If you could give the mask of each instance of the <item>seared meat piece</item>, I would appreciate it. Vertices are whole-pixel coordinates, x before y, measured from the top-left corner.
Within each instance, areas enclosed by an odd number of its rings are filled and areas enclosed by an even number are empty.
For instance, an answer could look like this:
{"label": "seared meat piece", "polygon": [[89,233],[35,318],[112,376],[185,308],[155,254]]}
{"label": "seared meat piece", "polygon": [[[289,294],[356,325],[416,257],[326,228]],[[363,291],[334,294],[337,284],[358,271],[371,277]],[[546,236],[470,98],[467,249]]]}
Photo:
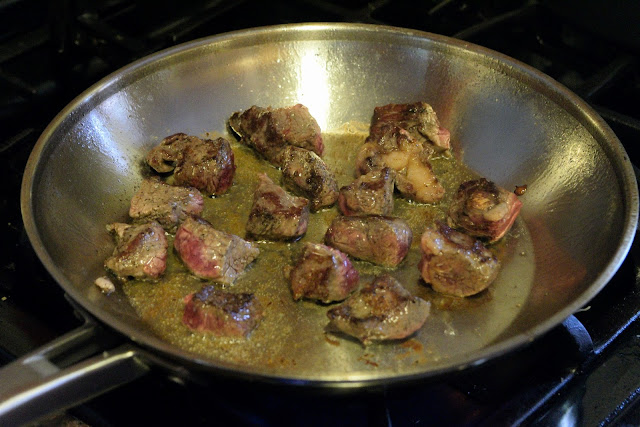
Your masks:
{"label": "seared meat piece", "polygon": [[182,157],[184,148],[192,141],[199,143],[199,138],[195,137],[190,137],[183,133],[176,133],[176,134],[168,136],[162,140],[162,142],[148,153],[146,158],[147,164],[159,173],[165,173],[173,171],[179,159]]}
{"label": "seared meat piece", "polygon": [[461,297],[473,295],[486,289],[495,279],[499,271],[499,263],[497,259],[479,240],[451,228],[442,222],[438,222],[434,227],[427,227],[421,239],[421,248],[423,255],[418,267],[425,282],[430,284],[435,291],[445,294]]}
{"label": "seared meat piece", "polygon": [[283,166],[282,170],[284,183],[286,187],[310,199],[312,211],[316,211],[322,208],[332,206],[336,201],[338,197],[338,192],[337,183],[333,174],[321,158],[313,152],[296,147],[290,146],[283,151]]}
{"label": "seared meat piece", "polygon": [[520,211],[522,203],[514,193],[508,191],[485,179],[484,178],[465,182],[461,184],[453,200],[448,213],[448,221],[450,226],[462,229],[469,234],[476,237],[487,238],[492,242],[499,240],[511,227]]}
{"label": "seared meat piece", "polygon": [[[356,155],[355,163],[356,171],[356,176],[362,176],[374,171],[380,170],[386,167],[389,167],[382,156],[385,152],[384,148],[376,142],[367,139]],[[391,169],[395,170],[397,169],[393,168]]]}
{"label": "seared meat piece", "polygon": [[329,328],[338,330],[356,338],[366,345],[373,341],[402,339],[408,337],[423,326],[430,312],[430,303],[412,295],[395,279],[389,275],[382,275],[366,285],[340,305],[329,310],[327,315],[330,320]]}
{"label": "seared meat piece", "polygon": [[282,150],[290,145],[310,150],[321,156],[324,149],[320,127],[304,105],[298,104],[291,107],[273,109],[254,106],[243,112],[236,112],[229,118],[229,126],[240,138],[242,143],[255,149],[270,162],[277,166],[281,165]]}
{"label": "seared meat piece", "polygon": [[188,217],[177,230],[174,242],[174,246],[179,256],[188,269],[196,276],[203,279],[208,279],[227,284],[231,284],[258,255],[259,250],[256,244],[246,241],[235,235],[217,230],[204,219],[193,217]]}
{"label": "seared meat piece", "polygon": [[169,232],[174,231],[180,223],[190,214],[198,215],[203,211],[204,201],[200,192],[194,188],[171,186],[156,177],[144,179],[139,190],[132,198],[129,212],[129,216],[137,222],[146,222],[154,220]]}
{"label": "seared meat piece", "polygon": [[325,242],[330,245],[354,257],[389,267],[395,267],[402,261],[408,252],[412,241],[412,232],[408,224],[403,220],[398,218],[379,216],[339,216],[333,220],[325,235]]}
{"label": "seared meat piece", "polygon": [[359,280],[359,274],[345,254],[336,249],[321,244],[311,243],[306,243],[302,254],[296,265],[291,270],[289,274],[294,301],[303,298],[318,300],[325,303],[344,300],[357,287]]}
{"label": "seared meat piece", "polygon": [[156,279],[164,273],[166,266],[168,244],[164,229],[157,222],[153,221],[145,224],[133,225],[121,223],[108,224],[107,230],[113,234],[116,241],[116,246],[112,256],[105,261],[105,267],[123,280],[130,278],[141,279]]}
{"label": "seared meat piece", "polygon": [[272,240],[282,240],[298,238],[306,232],[309,218],[308,200],[302,197],[296,197],[288,194],[279,186],[273,183],[271,179],[265,174],[259,174],[260,182],[254,196],[254,200],[246,228],[247,232],[254,237]]}
{"label": "seared meat piece", "polygon": [[358,174],[362,175],[381,168],[388,167],[396,171],[396,187],[403,196],[421,203],[436,203],[444,197],[444,189],[433,172],[429,159],[432,150],[420,143],[407,131],[392,125],[386,125],[381,127],[375,137],[371,134],[365,141],[356,158],[356,169]]}
{"label": "seared meat piece", "polygon": [[210,195],[219,195],[224,193],[231,187],[236,167],[234,160],[234,154],[228,141],[222,137],[214,140],[207,139],[201,144],[190,144],[185,147],[182,159],[177,164],[174,173],[175,182],[180,185],[192,186]]}
{"label": "seared meat piece", "polygon": [[216,289],[213,285],[205,285],[200,291],[187,295],[184,299],[185,305],[183,315],[183,323],[190,328],[199,331],[208,331],[218,336],[239,337],[245,337],[256,327],[263,316],[263,310],[259,300],[251,293],[240,293],[236,294]]}
{"label": "seared meat piece", "polygon": [[164,139],[160,145],[151,150],[147,157],[147,163],[158,172],[169,172],[173,169],[176,184],[194,187],[210,195],[217,195],[225,193],[232,184],[235,171],[234,154],[228,141],[222,137],[215,140],[204,139],[179,133]]}
{"label": "seared meat piece", "polygon": [[375,137],[378,133],[383,132],[385,125],[390,124],[406,130],[419,142],[431,144],[439,150],[448,150],[450,146],[450,132],[441,126],[436,114],[432,107],[428,104],[423,102],[418,102],[409,104],[390,104],[383,106],[375,107],[370,130],[370,134]]}
{"label": "seared meat piece", "polygon": [[361,176],[347,186],[341,187],[339,195],[338,202],[340,209],[344,215],[367,215],[371,214],[384,215],[389,215],[393,212],[394,204],[393,195],[395,175],[394,171],[389,168],[384,168],[380,170],[375,170]]}

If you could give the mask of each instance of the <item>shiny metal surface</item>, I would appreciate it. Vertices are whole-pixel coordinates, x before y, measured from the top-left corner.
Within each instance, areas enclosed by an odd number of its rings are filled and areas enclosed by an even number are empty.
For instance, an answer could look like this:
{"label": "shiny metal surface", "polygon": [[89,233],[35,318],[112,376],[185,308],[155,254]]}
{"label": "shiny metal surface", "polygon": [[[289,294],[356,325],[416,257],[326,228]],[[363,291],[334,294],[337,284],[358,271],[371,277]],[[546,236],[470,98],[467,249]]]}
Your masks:
{"label": "shiny metal surface", "polygon": [[[457,40],[416,31],[377,26],[346,24],[302,24],[241,31],[192,42],[150,56],[114,73],[83,93],[54,119],[38,141],[25,172],[22,191],[22,208],[26,229],[40,259],[66,292],[89,312],[144,347],[203,370],[269,380],[333,386],[357,386],[424,378],[462,369],[519,347],[552,328],[585,304],[608,282],[626,255],[634,235],[638,217],[638,191],[632,167],[619,141],[601,118],[580,99],[553,80],[527,66],[495,52]],[[432,310],[432,318],[415,338],[418,348],[386,343],[365,348],[354,342],[330,343],[324,339],[306,340],[308,333],[322,334],[322,324],[302,325],[277,346],[295,357],[295,364],[252,364],[250,360],[233,361],[193,354],[158,337],[139,319],[121,291],[106,298],[93,284],[95,278],[104,274],[102,263],[114,246],[103,225],[116,220],[126,221],[130,198],[141,179],[143,155],[165,136],[177,132],[199,135],[211,131],[224,132],[229,114],[252,105],[288,106],[299,102],[307,105],[325,133],[338,130],[345,122],[368,122],[375,105],[419,101],[432,103],[444,126],[450,129],[458,155],[478,173],[508,188],[527,183],[521,216],[513,230],[518,236],[507,249],[510,254],[489,301],[463,310]]]}

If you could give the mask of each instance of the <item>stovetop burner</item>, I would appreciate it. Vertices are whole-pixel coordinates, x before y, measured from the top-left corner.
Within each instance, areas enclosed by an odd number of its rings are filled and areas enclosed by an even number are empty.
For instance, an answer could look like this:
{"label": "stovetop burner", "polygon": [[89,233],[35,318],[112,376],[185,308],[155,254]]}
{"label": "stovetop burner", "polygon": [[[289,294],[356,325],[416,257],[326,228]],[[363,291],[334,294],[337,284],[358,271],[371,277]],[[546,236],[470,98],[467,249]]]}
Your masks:
{"label": "stovetop burner", "polygon": [[[24,235],[19,206],[19,189],[26,158],[43,128],[66,103],[103,76],[140,57],[190,39],[248,27],[295,22],[326,21],[362,22],[407,27],[461,38],[502,52],[542,70],[581,96],[599,112],[620,138],[634,164],[640,164],[635,142],[640,136],[640,75],[638,47],[624,37],[623,28],[611,29],[609,36],[590,30],[588,12],[574,15],[546,1],[426,1],[307,0],[298,2],[274,1],[202,1],[160,4],[146,0],[123,0],[62,2],[54,7],[43,1],[17,1],[0,3],[0,22],[6,30],[0,39],[0,154],[5,164],[0,175],[10,190],[0,206],[0,217],[6,225],[3,242],[4,256],[0,273],[0,361],[6,362],[82,324],[58,287],[43,268]],[[442,382],[370,390],[354,394],[291,393],[290,389],[216,379],[210,384],[190,383],[155,372],[42,422],[56,424],[71,416],[91,425],[151,424],[156,423],[259,425],[325,425],[333,423],[367,425],[405,425],[423,423],[445,425],[592,424],[640,424],[636,401],[640,383],[640,292],[638,276],[638,248],[634,247],[614,278],[589,305],[530,346]],[[638,16],[630,6],[626,24],[636,28]],[[610,7],[603,2],[588,1],[590,9]]]}

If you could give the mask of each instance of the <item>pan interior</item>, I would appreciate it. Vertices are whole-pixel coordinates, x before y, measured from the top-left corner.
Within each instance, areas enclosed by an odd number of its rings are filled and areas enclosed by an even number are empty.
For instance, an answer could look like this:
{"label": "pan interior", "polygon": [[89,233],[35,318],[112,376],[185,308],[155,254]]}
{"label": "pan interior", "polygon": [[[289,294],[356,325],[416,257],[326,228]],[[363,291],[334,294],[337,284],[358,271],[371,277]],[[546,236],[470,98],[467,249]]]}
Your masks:
{"label": "pan interior", "polygon": [[[195,359],[206,367],[279,378],[345,382],[420,376],[455,369],[517,346],[552,327],[589,300],[610,278],[627,251],[637,214],[637,192],[618,140],[583,103],[553,82],[497,54],[442,37],[390,28],[352,25],[302,25],[240,32],[182,45],[136,63],[112,75],[80,96],[52,122],[41,138],[28,164],[23,191],[25,223],[35,248],[48,269],[69,294],[94,315],[144,345],[186,360]],[[504,246],[504,267],[489,293],[460,303],[435,296],[414,274],[404,278],[408,289],[432,301],[432,317],[413,339],[398,343],[367,346],[323,334],[325,308],[312,303],[282,304],[281,321],[274,321],[275,340],[255,340],[255,346],[238,343],[224,344],[217,353],[196,355],[161,337],[136,314],[122,289],[106,297],[92,283],[104,274],[103,261],[114,248],[104,224],[127,220],[129,202],[147,170],[142,163],[145,153],[165,136],[179,132],[196,135],[226,134],[226,121],[233,112],[255,105],[281,107],[303,102],[318,121],[328,141],[354,136],[353,124],[367,124],[376,105],[417,101],[429,102],[451,134],[456,153],[472,170],[506,188],[527,184],[521,215]],[[239,170],[259,162],[237,144]],[[328,144],[333,157],[350,156],[352,144]],[[256,356],[258,345],[269,346],[270,362]],[[405,264],[416,266],[419,256],[415,247]],[[257,281],[252,269],[247,275],[247,284]]]}

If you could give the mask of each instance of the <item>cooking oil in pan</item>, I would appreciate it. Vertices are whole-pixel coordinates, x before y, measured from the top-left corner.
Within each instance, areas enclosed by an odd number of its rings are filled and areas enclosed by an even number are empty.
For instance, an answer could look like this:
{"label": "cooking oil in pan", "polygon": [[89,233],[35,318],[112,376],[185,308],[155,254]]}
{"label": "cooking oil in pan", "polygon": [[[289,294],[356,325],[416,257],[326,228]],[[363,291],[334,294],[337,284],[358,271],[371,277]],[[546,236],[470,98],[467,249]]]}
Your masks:
{"label": "cooking oil in pan", "polygon": [[[367,262],[353,261],[364,282],[384,272],[394,275],[413,294],[432,302],[431,314],[423,328],[408,340],[364,346],[352,339],[326,332],[326,312],[332,305],[293,300],[283,269],[295,261],[304,242],[322,242],[327,228],[339,211],[335,207],[311,214],[307,234],[294,243],[258,242],[261,252],[258,258],[234,284],[225,286],[231,292],[253,292],[264,307],[264,318],[248,338],[225,338],[206,333],[192,331],[182,324],[183,297],[201,288],[206,282],[192,276],[171,251],[165,278],[157,283],[133,281],[122,286],[136,311],[160,337],[215,364],[236,367],[249,371],[309,379],[338,380],[409,374],[483,347],[507,328],[521,309],[528,296],[533,274],[531,262],[515,255],[528,251],[531,245],[523,222],[519,219],[506,238],[493,248],[503,263],[503,269],[496,283],[479,295],[465,299],[443,296],[433,291],[421,280],[417,265],[420,259],[419,240],[425,226],[445,216],[452,196],[461,182],[478,177],[454,157],[433,160],[433,168],[446,190],[445,200],[435,205],[421,205],[396,197],[394,215],[406,219],[413,232],[413,243],[407,258],[395,269],[383,268]],[[232,143],[237,167],[233,186],[226,194],[206,200],[203,215],[214,227],[243,237],[259,173],[264,172],[276,183],[281,182],[281,172],[241,144]],[[367,134],[351,130],[358,126],[345,126],[340,131],[324,134],[325,150],[323,158],[336,175],[339,187],[350,183],[354,177],[355,155]]]}

